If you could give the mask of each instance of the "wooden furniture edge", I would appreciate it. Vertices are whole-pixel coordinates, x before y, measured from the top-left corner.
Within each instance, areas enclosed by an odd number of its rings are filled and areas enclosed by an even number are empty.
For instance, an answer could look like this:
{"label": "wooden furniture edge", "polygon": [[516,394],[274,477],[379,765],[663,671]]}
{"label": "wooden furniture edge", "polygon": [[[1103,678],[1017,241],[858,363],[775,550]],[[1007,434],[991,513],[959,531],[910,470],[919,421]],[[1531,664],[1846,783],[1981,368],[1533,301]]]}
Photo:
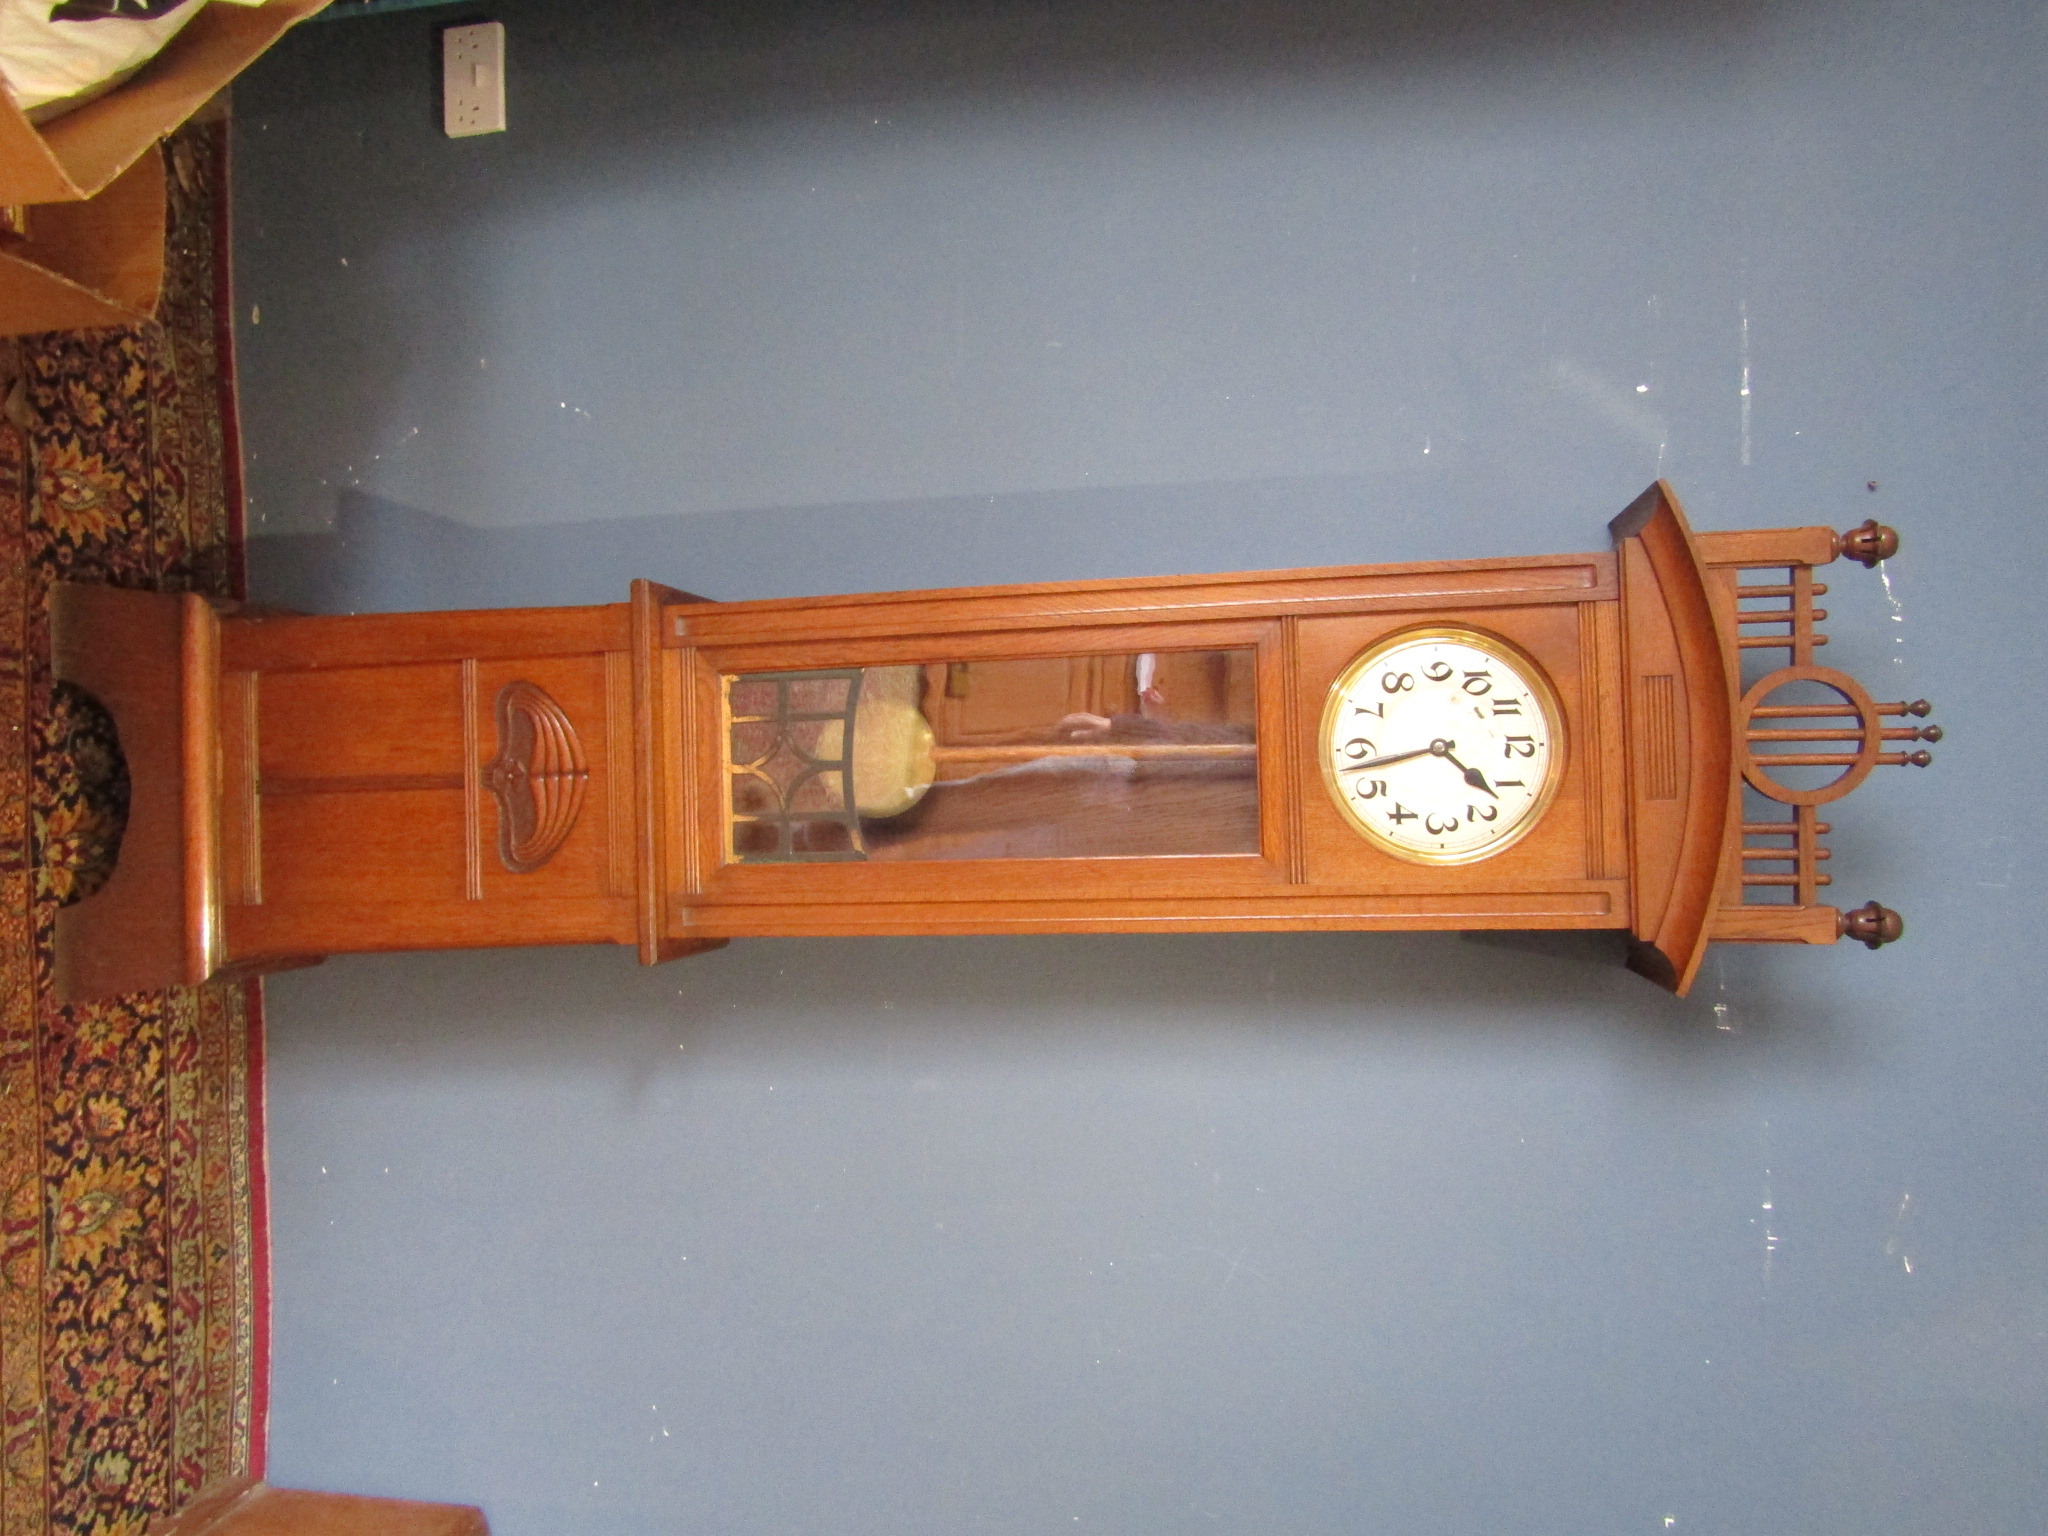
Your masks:
{"label": "wooden furniture edge", "polygon": [[334,615],[290,615],[244,611],[223,628],[222,664],[225,669],[270,672],[383,665],[401,653],[409,663],[488,661],[586,654],[596,649],[616,649],[624,641],[610,636],[594,646],[592,623],[605,624],[604,614],[618,614],[623,635],[627,603],[541,607]]}
{"label": "wooden furniture edge", "polygon": [[1832,528],[1810,525],[1797,527],[1694,533],[1694,540],[1703,562],[1710,566],[1737,569],[1797,565],[1816,567],[1831,563],[1839,556],[1839,537]]}
{"label": "wooden furniture edge", "polygon": [[481,1508],[471,1505],[434,1503],[274,1487],[262,1481],[235,1478],[204,1487],[179,1513],[150,1522],[147,1536],[489,1536],[489,1525]]}
{"label": "wooden furniture edge", "polygon": [[184,928],[186,981],[194,986],[210,977],[222,958],[224,937],[220,855],[221,772],[218,723],[220,627],[216,612],[204,598],[188,593],[181,595],[181,645],[180,654]]}
{"label": "wooden furniture edge", "polygon": [[1799,906],[1776,904],[1722,905],[1713,917],[1712,939],[1743,942],[1777,942],[1834,945],[1843,935],[1842,911],[1830,905]]}
{"label": "wooden furniture edge", "polygon": [[667,798],[662,792],[665,776],[658,748],[660,699],[657,685],[663,607],[674,599],[673,590],[646,579],[634,579],[630,591],[630,657],[632,676],[632,738],[634,781],[636,944],[640,963],[650,965],[661,961],[662,893],[667,887],[663,839],[660,835],[660,807]]}
{"label": "wooden furniture edge", "polygon": [[690,772],[688,763],[671,764],[662,749],[664,713],[680,705],[663,688],[665,611],[670,606],[711,601],[646,579],[634,579],[630,596],[636,870],[636,922],[638,959],[643,966],[662,963],[725,947],[730,940],[717,937],[674,937],[665,932],[665,895],[670,886],[663,808],[675,803],[666,790],[669,771]]}
{"label": "wooden furniture edge", "polygon": [[1634,934],[1629,967],[1681,996],[1689,989],[1712,935],[1719,895],[1729,861],[1730,827],[1737,824],[1739,786],[1732,771],[1735,693],[1726,660],[1729,644],[1709,589],[1707,566],[1673,489],[1660,478],[1609,524],[1617,544],[1636,539],[1649,563],[1669,618],[1684,685],[1690,748],[1683,823],[1672,889],[1655,932]]}
{"label": "wooden furniture edge", "polygon": [[1118,621],[1144,627],[1167,615],[1183,622],[1266,620],[1281,616],[1428,609],[1448,603],[1484,607],[1611,599],[1617,594],[1616,562],[1611,552],[1518,559],[1430,563],[1412,568],[1334,567],[1321,571],[1287,570],[1012,585],[677,606],[667,613],[666,645],[719,647],[827,637],[851,641],[910,635],[975,634],[1079,628],[1094,631]]}

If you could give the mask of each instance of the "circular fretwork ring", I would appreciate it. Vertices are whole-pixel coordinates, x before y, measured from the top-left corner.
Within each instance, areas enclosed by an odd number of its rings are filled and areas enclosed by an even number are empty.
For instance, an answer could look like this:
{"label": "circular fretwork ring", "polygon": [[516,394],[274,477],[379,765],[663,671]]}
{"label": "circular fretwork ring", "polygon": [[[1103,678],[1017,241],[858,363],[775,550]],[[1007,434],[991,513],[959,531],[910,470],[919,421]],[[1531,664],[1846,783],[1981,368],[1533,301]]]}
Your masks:
{"label": "circular fretwork ring", "polygon": [[[1808,664],[1783,668],[1766,675],[1750,688],[1737,707],[1737,725],[1743,739],[1742,769],[1745,780],[1761,793],[1782,804],[1814,806],[1842,798],[1859,786],[1877,764],[1882,740],[1882,721],[1877,705],[1855,679],[1835,669]],[[1834,740],[1856,742],[1854,753],[1824,754],[1824,760],[1842,765],[1843,771],[1830,782],[1810,789],[1795,789],[1782,784],[1768,773],[1775,757],[1791,754],[1757,754],[1751,740],[1751,724],[1755,713],[1777,690],[1798,682],[1817,683],[1838,695],[1858,720],[1855,729],[1844,728]],[[1841,709],[1815,711],[1840,717]],[[1783,764],[1778,766],[1813,766],[1810,759],[1804,764]]]}

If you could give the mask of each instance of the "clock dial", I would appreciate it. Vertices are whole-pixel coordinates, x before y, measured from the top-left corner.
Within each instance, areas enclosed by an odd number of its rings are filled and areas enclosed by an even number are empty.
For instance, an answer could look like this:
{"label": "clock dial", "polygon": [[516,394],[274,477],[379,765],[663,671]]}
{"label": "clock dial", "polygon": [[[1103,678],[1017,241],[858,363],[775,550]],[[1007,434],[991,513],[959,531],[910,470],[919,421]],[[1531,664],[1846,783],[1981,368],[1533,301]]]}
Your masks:
{"label": "clock dial", "polygon": [[1554,793],[1563,758],[1562,712],[1539,666],[1499,637],[1457,627],[1403,631],[1374,646],[1351,663],[1332,686],[1317,742],[1326,786],[1345,818],[1371,842],[1397,857],[1424,864],[1459,864],[1490,857],[1514,843],[1539,821]]}

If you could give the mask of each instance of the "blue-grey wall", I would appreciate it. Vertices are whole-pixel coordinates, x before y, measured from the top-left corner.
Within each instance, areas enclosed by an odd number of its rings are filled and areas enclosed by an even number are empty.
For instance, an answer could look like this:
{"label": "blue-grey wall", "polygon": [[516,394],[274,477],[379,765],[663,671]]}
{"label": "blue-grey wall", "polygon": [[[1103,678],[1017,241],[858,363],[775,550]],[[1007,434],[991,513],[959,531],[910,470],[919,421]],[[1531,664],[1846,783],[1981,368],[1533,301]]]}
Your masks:
{"label": "blue-grey wall", "polygon": [[1663,473],[1704,528],[1891,520],[1907,544],[1881,578],[1837,567],[1829,657],[1891,697],[1934,696],[1952,737],[1930,772],[1884,774],[1835,816],[1839,897],[1899,905],[1911,932],[1892,950],[1729,950],[1683,1003],[1618,970],[1604,940],[1324,935],[755,942],[656,971],[598,949],[340,959],[270,984],[276,1481],[484,1503],[500,1536],[1222,1532],[2032,1536],[2048,1525],[2048,1069],[2040,997],[2044,336],[2048,10],[2014,0],[1577,0],[1573,3],[1047,0],[505,2],[512,132],[465,142],[439,136],[433,30],[458,10],[306,25],[237,85],[240,341],[258,595],[328,610],[617,600],[634,574],[724,597],[1601,547],[1605,519]]}

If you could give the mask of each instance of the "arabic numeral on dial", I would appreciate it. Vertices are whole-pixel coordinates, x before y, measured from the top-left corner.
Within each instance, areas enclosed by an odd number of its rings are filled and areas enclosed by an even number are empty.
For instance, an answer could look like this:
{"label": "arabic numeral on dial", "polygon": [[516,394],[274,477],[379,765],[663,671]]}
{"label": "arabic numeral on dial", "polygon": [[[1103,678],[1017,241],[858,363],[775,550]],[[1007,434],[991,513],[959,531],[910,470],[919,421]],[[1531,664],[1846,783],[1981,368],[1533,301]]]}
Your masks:
{"label": "arabic numeral on dial", "polygon": [[1460,824],[1457,817],[1451,816],[1441,819],[1433,813],[1425,817],[1425,830],[1432,835],[1442,836],[1456,830]]}
{"label": "arabic numeral on dial", "polygon": [[1510,759],[1527,759],[1536,757],[1536,746],[1534,738],[1526,735],[1512,735],[1504,738],[1504,757]]}
{"label": "arabic numeral on dial", "polygon": [[1489,670],[1477,670],[1464,673],[1463,688],[1466,693],[1475,696],[1483,696],[1490,691],[1492,684]]}
{"label": "arabic numeral on dial", "polygon": [[1381,779],[1372,779],[1356,783],[1354,787],[1355,798],[1362,800],[1372,800],[1386,793],[1386,781]]}
{"label": "arabic numeral on dial", "polygon": [[1412,690],[1414,686],[1414,678],[1411,673],[1403,672],[1397,673],[1390,671],[1382,675],[1381,686],[1387,694],[1395,694]]}
{"label": "arabic numeral on dial", "polygon": [[1362,763],[1377,755],[1377,749],[1374,743],[1368,739],[1360,737],[1347,741],[1340,750],[1344,756],[1354,763]]}
{"label": "arabic numeral on dial", "polygon": [[1516,780],[1497,779],[1493,781],[1496,788],[1526,788],[1525,781]]}
{"label": "arabic numeral on dial", "polygon": [[1364,715],[1372,715],[1384,721],[1385,715],[1385,707],[1384,703],[1368,705],[1354,701],[1350,705],[1354,713]]}
{"label": "arabic numeral on dial", "polygon": [[1447,681],[1453,674],[1453,668],[1441,660],[1432,663],[1424,669],[1424,677],[1431,682],[1440,682]]}
{"label": "arabic numeral on dial", "polygon": [[1469,823],[1490,823],[1496,820],[1499,814],[1498,808],[1492,805],[1482,806],[1467,805],[1466,816]]}
{"label": "arabic numeral on dial", "polygon": [[1394,806],[1387,812],[1389,820],[1397,826],[1408,820],[1417,819],[1417,813],[1407,810],[1403,804],[1396,802]]}
{"label": "arabic numeral on dial", "polygon": [[1494,716],[1521,716],[1521,698],[1495,697],[1492,702],[1492,712]]}

